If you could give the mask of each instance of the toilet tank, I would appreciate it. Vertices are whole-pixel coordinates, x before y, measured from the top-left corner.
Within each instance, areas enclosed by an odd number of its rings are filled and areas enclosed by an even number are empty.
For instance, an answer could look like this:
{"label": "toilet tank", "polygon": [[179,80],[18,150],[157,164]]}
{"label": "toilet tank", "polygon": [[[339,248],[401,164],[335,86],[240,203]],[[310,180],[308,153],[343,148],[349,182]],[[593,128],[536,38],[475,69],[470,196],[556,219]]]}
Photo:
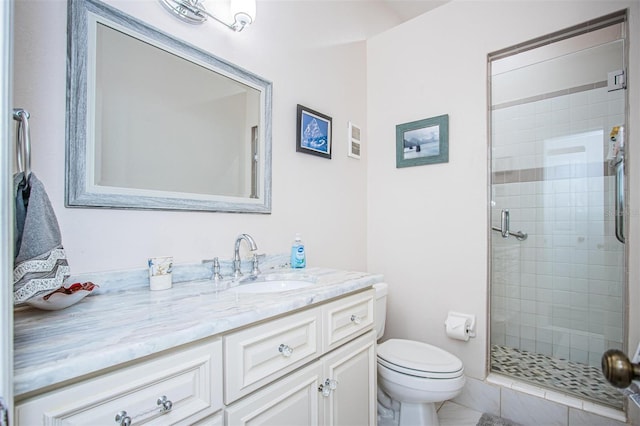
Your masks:
{"label": "toilet tank", "polygon": [[376,339],[380,339],[384,333],[385,326],[386,320],[386,303],[388,291],[388,283],[378,283],[373,285],[376,293],[375,297],[376,297],[374,309],[375,326],[377,335]]}

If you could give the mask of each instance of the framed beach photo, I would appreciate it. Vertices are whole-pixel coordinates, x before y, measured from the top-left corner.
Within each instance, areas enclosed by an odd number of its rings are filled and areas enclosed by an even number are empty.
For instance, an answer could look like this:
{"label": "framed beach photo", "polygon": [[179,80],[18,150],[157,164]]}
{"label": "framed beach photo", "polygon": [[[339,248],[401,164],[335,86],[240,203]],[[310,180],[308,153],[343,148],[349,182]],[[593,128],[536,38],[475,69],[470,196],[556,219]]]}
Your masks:
{"label": "framed beach photo", "polygon": [[296,151],[331,159],[332,137],[331,138],[332,128],[332,118],[326,115],[305,107],[301,105],[297,105],[297,132]]}
{"label": "framed beach photo", "polygon": [[402,124],[396,126],[396,167],[399,168],[429,164],[444,163],[448,162],[448,114],[439,116]]}

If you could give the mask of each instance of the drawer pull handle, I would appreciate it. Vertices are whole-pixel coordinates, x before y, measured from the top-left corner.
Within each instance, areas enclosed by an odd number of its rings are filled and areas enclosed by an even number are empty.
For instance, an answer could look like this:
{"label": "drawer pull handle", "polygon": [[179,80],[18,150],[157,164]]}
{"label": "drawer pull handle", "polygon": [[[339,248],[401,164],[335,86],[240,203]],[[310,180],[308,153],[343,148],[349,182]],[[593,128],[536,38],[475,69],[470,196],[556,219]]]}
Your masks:
{"label": "drawer pull handle", "polygon": [[[157,399],[156,406],[155,408],[146,411],[134,417],[134,418],[144,416],[150,413],[154,412],[158,412],[158,405],[160,409],[160,415],[170,411],[173,406],[173,402],[164,395]],[[122,410],[117,413],[115,417],[115,421],[117,422],[118,426],[132,426],[132,417],[128,415],[126,411]]]}
{"label": "drawer pull handle", "polygon": [[123,411],[118,412],[115,417],[115,421],[117,422],[119,426],[130,426],[132,421],[130,416],[128,416],[127,412],[123,410]]}
{"label": "drawer pull handle", "polygon": [[293,348],[290,347],[290,346],[283,344],[281,344],[278,349],[281,354],[285,357],[287,357],[287,358],[291,356],[293,352]]}
{"label": "drawer pull handle", "polygon": [[361,323],[362,321],[362,317],[359,316],[354,314],[354,315],[351,316],[350,321],[357,325]]}
{"label": "drawer pull handle", "polygon": [[330,396],[331,392],[337,388],[338,382],[337,380],[327,378],[324,383],[319,385],[318,389],[319,393],[320,391],[324,397],[326,397]]}
{"label": "drawer pull handle", "polygon": [[163,395],[163,396],[157,399],[157,405],[160,406],[160,412],[163,413],[167,412],[171,410],[173,405],[172,401],[167,398],[167,397]]}

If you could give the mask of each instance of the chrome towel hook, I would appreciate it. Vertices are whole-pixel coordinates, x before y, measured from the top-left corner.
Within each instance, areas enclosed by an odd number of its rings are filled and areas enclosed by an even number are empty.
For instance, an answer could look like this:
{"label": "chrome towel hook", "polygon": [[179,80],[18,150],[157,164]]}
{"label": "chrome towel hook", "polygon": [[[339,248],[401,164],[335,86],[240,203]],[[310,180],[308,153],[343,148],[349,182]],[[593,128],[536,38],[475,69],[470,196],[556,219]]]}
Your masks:
{"label": "chrome towel hook", "polygon": [[29,120],[30,116],[29,112],[21,108],[17,108],[13,110],[13,116],[14,120],[18,121],[16,140],[16,145],[17,159],[19,171],[23,172],[28,182],[31,172],[31,146],[30,137]]}

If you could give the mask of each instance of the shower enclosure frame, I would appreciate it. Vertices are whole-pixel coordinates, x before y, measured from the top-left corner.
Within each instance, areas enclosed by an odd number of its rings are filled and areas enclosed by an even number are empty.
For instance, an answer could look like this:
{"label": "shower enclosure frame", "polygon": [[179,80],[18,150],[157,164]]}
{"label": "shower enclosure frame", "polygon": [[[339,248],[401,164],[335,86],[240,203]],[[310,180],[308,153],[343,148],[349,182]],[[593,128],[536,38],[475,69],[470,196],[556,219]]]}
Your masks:
{"label": "shower enclosure frame", "polygon": [[[629,12],[627,8],[590,21],[580,24],[503,49],[487,54],[487,189],[487,286],[488,290],[487,305],[488,320],[487,324],[486,369],[488,375],[492,373],[492,325],[493,265],[494,238],[504,237],[492,231],[492,227],[494,171],[493,156],[493,115],[492,82],[492,61],[503,58],[587,33],[619,23],[623,23],[623,68],[626,73],[629,68]],[[629,342],[629,243],[623,246],[622,284],[623,288],[622,337],[622,350],[627,353]],[[624,102],[625,104],[624,117],[625,130],[628,136],[630,119],[629,94],[625,88]],[[624,194],[625,212],[628,207],[630,198],[629,181],[629,166],[624,168],[625,183],[624,188]],[[629,151],[634,148],[627,143],[625,147],[625,157],[629,159]],[[518,235],[512,230],[510,234],[519,240],[527,235]],[[627,406],[626,398],[622,409],[626,412]],[[629,236],[628,227],[625,231],[625,237]],[[504,215],[502,219],[503,225],[505,220]],[[507,224],[509,219],[507,215]]]}

